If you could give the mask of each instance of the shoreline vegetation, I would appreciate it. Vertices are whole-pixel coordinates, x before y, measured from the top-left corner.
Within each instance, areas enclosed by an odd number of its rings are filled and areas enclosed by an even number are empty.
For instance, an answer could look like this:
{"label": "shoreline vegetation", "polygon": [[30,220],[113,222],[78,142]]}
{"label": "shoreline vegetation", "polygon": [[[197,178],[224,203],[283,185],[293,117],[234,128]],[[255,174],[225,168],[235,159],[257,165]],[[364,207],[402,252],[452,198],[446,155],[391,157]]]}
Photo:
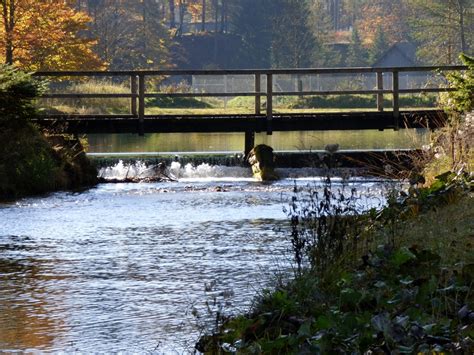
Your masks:
{"label": "shoreline vegetation", "polygon": [[195,346],[198,351],[208,354],[235,353],[244,354],[407,353],[474,353],[474,236],[473,161],[472,144],[474,133],[474,59],[461,55],[462,60],[470,67],[465,74],[447,78],[458,89],[444,97],[446,108],[450,114],[450,124],[445,128],[433,133],[432,142],[423,153],[412,157],[416,168],[404,176],[410,184],[408,189],[389,193],[386,206],[380,210],[373,209],[361,214],[355,213],[355,191],[348,194],[333,191],[329,177],[325,185],[306,189],[295,186],[295,194],[287,210],[291,225],[291,234],[288,239],[294,262],[290,280],[278,276],[270,288],[259,291],[250,310],[246,314],[226,315],[224,309],[214,315],[212,331],[202,336]]}
{"label": "shoreline vegetation", "polygon": [[34,80],[30,75],[3,64],[0,68],[0,143],[0,201],[8,201],[23,197],[42,194],[60,190],[76,190],[92,186],[97,183],[97,172],[95,167],[86,156],[81,141],[76,137],[45,131],[41,131],[31,123],[30,119],[38,114],[33,102],[44,88],[44,83]]}

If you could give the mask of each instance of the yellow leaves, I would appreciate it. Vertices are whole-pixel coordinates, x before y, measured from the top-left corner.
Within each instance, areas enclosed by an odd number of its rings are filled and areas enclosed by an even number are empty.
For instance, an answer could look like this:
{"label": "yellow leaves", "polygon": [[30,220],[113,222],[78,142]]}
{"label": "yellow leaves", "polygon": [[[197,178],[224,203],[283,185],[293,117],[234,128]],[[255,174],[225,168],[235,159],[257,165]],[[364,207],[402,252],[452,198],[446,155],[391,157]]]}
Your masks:
{"label": "yellow leaves", "polygon": [[403,13],[405,9],[401,8],[395,8],[390,12],[385,11],[382,6],[373,4],[364,5],[362,13],[363,14],[362,18],[357,21],[357,28],[362,39],[363,44],[366,46],[371,46],[374,42],[376,34],[379,28],[381,28],[387,37],[390,44],[403,40],[406,36],[407,26],[404,22],[406,18]]}
{"label": "yellow leaves", "polygon": [[202,0],[189,0],[188,3],[187,8],[192,17],[193,22],[197,22],[201,20],[202,12]]}
{"label": "yellow leaves", "polygon": [[[16,10],[15,26],[12,35],[13,39],[14,59],[16,65],[27,70],[54,70],[103,69],[104,65],[93,51],[96,41],[92,39],[81,37],[81,32],[87,30],[90,19],[85,13],[75,11],[62,0],[39,1],[23,0],[15,0]],[[0,60],[5,52],[5,44],[2,40],[0,44]],[[0,19],[0,35],[4,35],[3,27],[3,19]]]}

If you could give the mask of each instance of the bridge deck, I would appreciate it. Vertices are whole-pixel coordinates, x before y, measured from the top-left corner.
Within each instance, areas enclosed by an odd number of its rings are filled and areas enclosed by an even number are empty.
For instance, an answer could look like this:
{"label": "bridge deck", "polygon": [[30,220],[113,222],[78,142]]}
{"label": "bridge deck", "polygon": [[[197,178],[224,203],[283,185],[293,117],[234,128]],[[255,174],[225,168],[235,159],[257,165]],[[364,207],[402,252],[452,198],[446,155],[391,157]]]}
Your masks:
{"label": "bridge deck", "polygon": [[130,115],[62,116],[61,115],[45,117],[35,120],[38,125],[48,128],[56,128],[66,133],[84,134],[103,133],[139,133],[143,128],[143,133],[210,132],[251,132],[333,130],[389,129],[404,128],[435,128],[443,125],[446,119],[445,113],[440,110],[421,110],[419,111],[401,111],[399,119],[395,120],[392,111],[345,112],[337,113],[273,114],[271,122],[267,120],[267,116],[263,114],[233,115],[178,115],[144,116],[142,128],[137,116]]}

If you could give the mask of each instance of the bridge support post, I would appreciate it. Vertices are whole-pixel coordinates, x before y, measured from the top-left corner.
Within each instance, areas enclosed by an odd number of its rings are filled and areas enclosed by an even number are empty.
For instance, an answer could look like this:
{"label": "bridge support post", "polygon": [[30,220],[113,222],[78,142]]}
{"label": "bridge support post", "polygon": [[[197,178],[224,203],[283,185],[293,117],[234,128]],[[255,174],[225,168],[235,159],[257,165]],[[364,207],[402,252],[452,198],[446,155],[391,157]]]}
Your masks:
{"label": "bridge support post", "polygon": [[377,84],[376,88],[378,92],[379,91],[377,94],[377,111],[381,112],[384,110],[383,105],[383,92],[379,92],[382,90],[383,90],[383,72],[377,70],[376,75]]}
{"label": "bridge support post", "polygon": [[267,135],[272,135],[272,131],[273,109],[273,75],[271,74],[267,74],[267,82],[266,103],[266,123]]}
{"label": "bridge support post", "polygon": [[255,132],[251,131],[246,131],[245,134],[245,143],[244,152],[245,158],[246,160],[251,150],[254,148],[255,144]]}
{"label": "bridge support post", "polygon": [[399,108],[399,72],[396,70],[394,70],[392,76],[393,76],[392,80],[393,102],[393,108],[394,128],[395,130],[399,130],[399,115],[400,117]]}
{"label": "bridge support post", "polygon": [[144,136],[144,127],[145,105],[145,78],[144,74],[139,74],[138,79],[138,132],[140,136]]}

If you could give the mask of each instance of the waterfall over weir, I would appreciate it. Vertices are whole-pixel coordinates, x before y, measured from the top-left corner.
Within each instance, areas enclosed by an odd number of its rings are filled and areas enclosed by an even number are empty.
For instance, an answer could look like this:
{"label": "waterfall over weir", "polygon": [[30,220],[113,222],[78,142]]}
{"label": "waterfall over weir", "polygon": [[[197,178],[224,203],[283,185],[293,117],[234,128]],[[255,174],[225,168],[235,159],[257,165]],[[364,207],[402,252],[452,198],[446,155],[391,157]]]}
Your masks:
{"label": "waterfall over weir", "polygon": [[[252,179],[252,174],[250,168],[237,166],[211,165],[207,163],[203,163],[196,166],[191,163],[183,165],[179,162],[172,162],[166,169],[166,175],[175,180],[190,179],[208,179],[217,178]],[[146,178],[156,176],[155,164],[148,161],[138,160],[134,162],[125,162],[121,160],[113,166],[99,168],[99,177],[106,179],[111,179]]]}
{"label": "waterfall over weir", "polygon": [[[111,155],[89,154],[98,167],[98,177],[107,180],[145,179],[159,176],[158,166],[162,166],[167,177],[173,180],[194,179],[221,180],[252,179],[252,171],[243,154],[231,154],[227,153],[215,154],[196,153],[190,154],[151,154],[115,153]],[[393,161],[399,167],[404,166],[409,167],[410,163],[409,154],[411,150],[369,150],[347,151],[341,150],[333,154],[324,151],[304,152],[276,152],[275,157],[276,172],[280,178],[302,178],[324,176],[364,176],[371,175],[369,170],[374,167],[382,169]]]}

